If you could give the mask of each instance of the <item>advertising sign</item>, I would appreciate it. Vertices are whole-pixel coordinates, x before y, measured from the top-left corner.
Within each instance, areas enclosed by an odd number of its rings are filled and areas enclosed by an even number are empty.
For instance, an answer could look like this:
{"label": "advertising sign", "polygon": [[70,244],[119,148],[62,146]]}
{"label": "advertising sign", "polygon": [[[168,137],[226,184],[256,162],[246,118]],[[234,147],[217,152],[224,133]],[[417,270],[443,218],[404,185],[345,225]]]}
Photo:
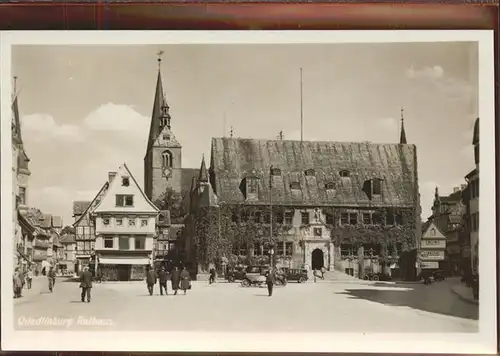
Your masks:
{"label": "advertising sign", "polygon": [[440,239],[441,240],[434,239],[436,240],[428,239],[430,240],[424,239],[426,240],[422,239],[421,242],[421,247],[424,248],[428,248],[445,249],[446,247],[446,240]]}
{"label": "advertising sign", "polygon": [[444,260],[444,251],[442,250],[424,250],[420,252],[421,260]]}
{"label": "advertising sign", "polygon": [[439,269],[439,264],[438,262],[424,261],[422,262],[421,263],[421,269]]}

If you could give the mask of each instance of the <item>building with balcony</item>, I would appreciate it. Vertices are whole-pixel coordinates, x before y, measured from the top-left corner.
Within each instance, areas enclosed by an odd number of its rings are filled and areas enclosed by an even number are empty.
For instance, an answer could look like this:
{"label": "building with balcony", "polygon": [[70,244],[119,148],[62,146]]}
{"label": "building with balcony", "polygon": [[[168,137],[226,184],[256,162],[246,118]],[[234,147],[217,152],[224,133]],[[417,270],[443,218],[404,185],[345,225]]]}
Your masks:
{"label": "building with balcony", "polygon": [[145,276],[145,266],[153,264],[153,251],[154,237],[156,233],[156,221],[159,210],[147,197],[125,163],[117,171],[108,173],[108,182],[109,186],[92,213],[92,219],[95,223],[95,259],[103,277],[107,280],[127,281],[132,280],[142,280]]}

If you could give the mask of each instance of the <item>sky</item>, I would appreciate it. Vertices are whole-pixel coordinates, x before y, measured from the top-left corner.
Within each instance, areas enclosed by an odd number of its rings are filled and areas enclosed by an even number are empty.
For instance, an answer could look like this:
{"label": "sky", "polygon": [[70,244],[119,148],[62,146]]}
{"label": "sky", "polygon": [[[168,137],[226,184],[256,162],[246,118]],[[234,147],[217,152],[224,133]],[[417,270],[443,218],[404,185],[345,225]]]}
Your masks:
{"label": "sky", "polygon": [[343,141],[399,142],[401,106],[404,110],[405,126],[408,142],[417,146],[421,201],[424,220],[430,215],[435,186],[442,195],[451,193],[455,187],[465,183],[464,176],[474,168],[472,137],[473,124],[478,114],[478,49],[476,43],[435,43],[233,45],[81,46],[17,46],[12,48],[12,75],[16,76],[24,144],[29,158],[31,174],[27,197],[29,205],[62,217],[65,225],[73,224],[72,201],[77,200],[92,200],[109,174],[125,162],[143,187],[143,162],[151,117],[158,68],[156,52],[163,50],[161,70],[164,88],[172,117],[172,129],[182,148],[183,167],[199,168],[202,156],[210,157],[211,137],[228,136],[232,127],[234,137],[274,139],[282,129],[285,139],[300,139],[300,68],[303,67],[303,96],[304,140]]}

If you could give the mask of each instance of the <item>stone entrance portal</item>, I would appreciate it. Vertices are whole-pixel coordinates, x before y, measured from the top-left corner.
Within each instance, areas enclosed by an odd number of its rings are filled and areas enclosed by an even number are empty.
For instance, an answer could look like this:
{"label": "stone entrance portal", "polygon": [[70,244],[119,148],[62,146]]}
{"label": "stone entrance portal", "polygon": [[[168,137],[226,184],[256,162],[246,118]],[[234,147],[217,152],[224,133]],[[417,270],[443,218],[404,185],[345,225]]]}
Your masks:
{"label": "stone entrance portal", "polygon": [[313,270],[318,270],[325,266],[324,259],[324,254],[322,250],[318,248],[316,248],[316,249],[312,251],[311,258],[311,266]]}

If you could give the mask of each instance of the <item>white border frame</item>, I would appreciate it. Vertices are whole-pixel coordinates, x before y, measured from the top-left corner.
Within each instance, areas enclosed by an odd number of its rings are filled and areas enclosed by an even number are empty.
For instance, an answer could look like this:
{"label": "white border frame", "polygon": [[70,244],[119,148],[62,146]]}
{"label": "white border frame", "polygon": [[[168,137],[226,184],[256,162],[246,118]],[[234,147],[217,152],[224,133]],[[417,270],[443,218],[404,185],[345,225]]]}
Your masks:
{"label": "white border frame", "polygon": [[[229,351],[305,352],[456,353],[478,354],[496,353],[496,238],[495,171],[494,58],[493,30],[429,31],[413,31],[115,31],[56,31],[22,31],[0,32],[1,129],[1,163],[2,221],[1,228],[2,292],[2,350],[113,351]],[[115,332],[37,331],[17,331],[13,328],[12,269],[12,220],[12,189],[11,123],[11,45],[96,45],[227,44],[369,43],[412,42],[452,42],[479,42],[479,116],[481,120],[480,141],[481,169],[480,189],[483,194],[480,200],[481,219],[480,223],[481,241],[479,245],[480,255],[480,283],[479,332],[471,334],[454,333],[440,334],[386,334],[381,339],[380,334],[330,333],[300,333],[300,339],[289,333],[249,333],[181,332]],[[163,342],[170,339],[177,342]]]}

